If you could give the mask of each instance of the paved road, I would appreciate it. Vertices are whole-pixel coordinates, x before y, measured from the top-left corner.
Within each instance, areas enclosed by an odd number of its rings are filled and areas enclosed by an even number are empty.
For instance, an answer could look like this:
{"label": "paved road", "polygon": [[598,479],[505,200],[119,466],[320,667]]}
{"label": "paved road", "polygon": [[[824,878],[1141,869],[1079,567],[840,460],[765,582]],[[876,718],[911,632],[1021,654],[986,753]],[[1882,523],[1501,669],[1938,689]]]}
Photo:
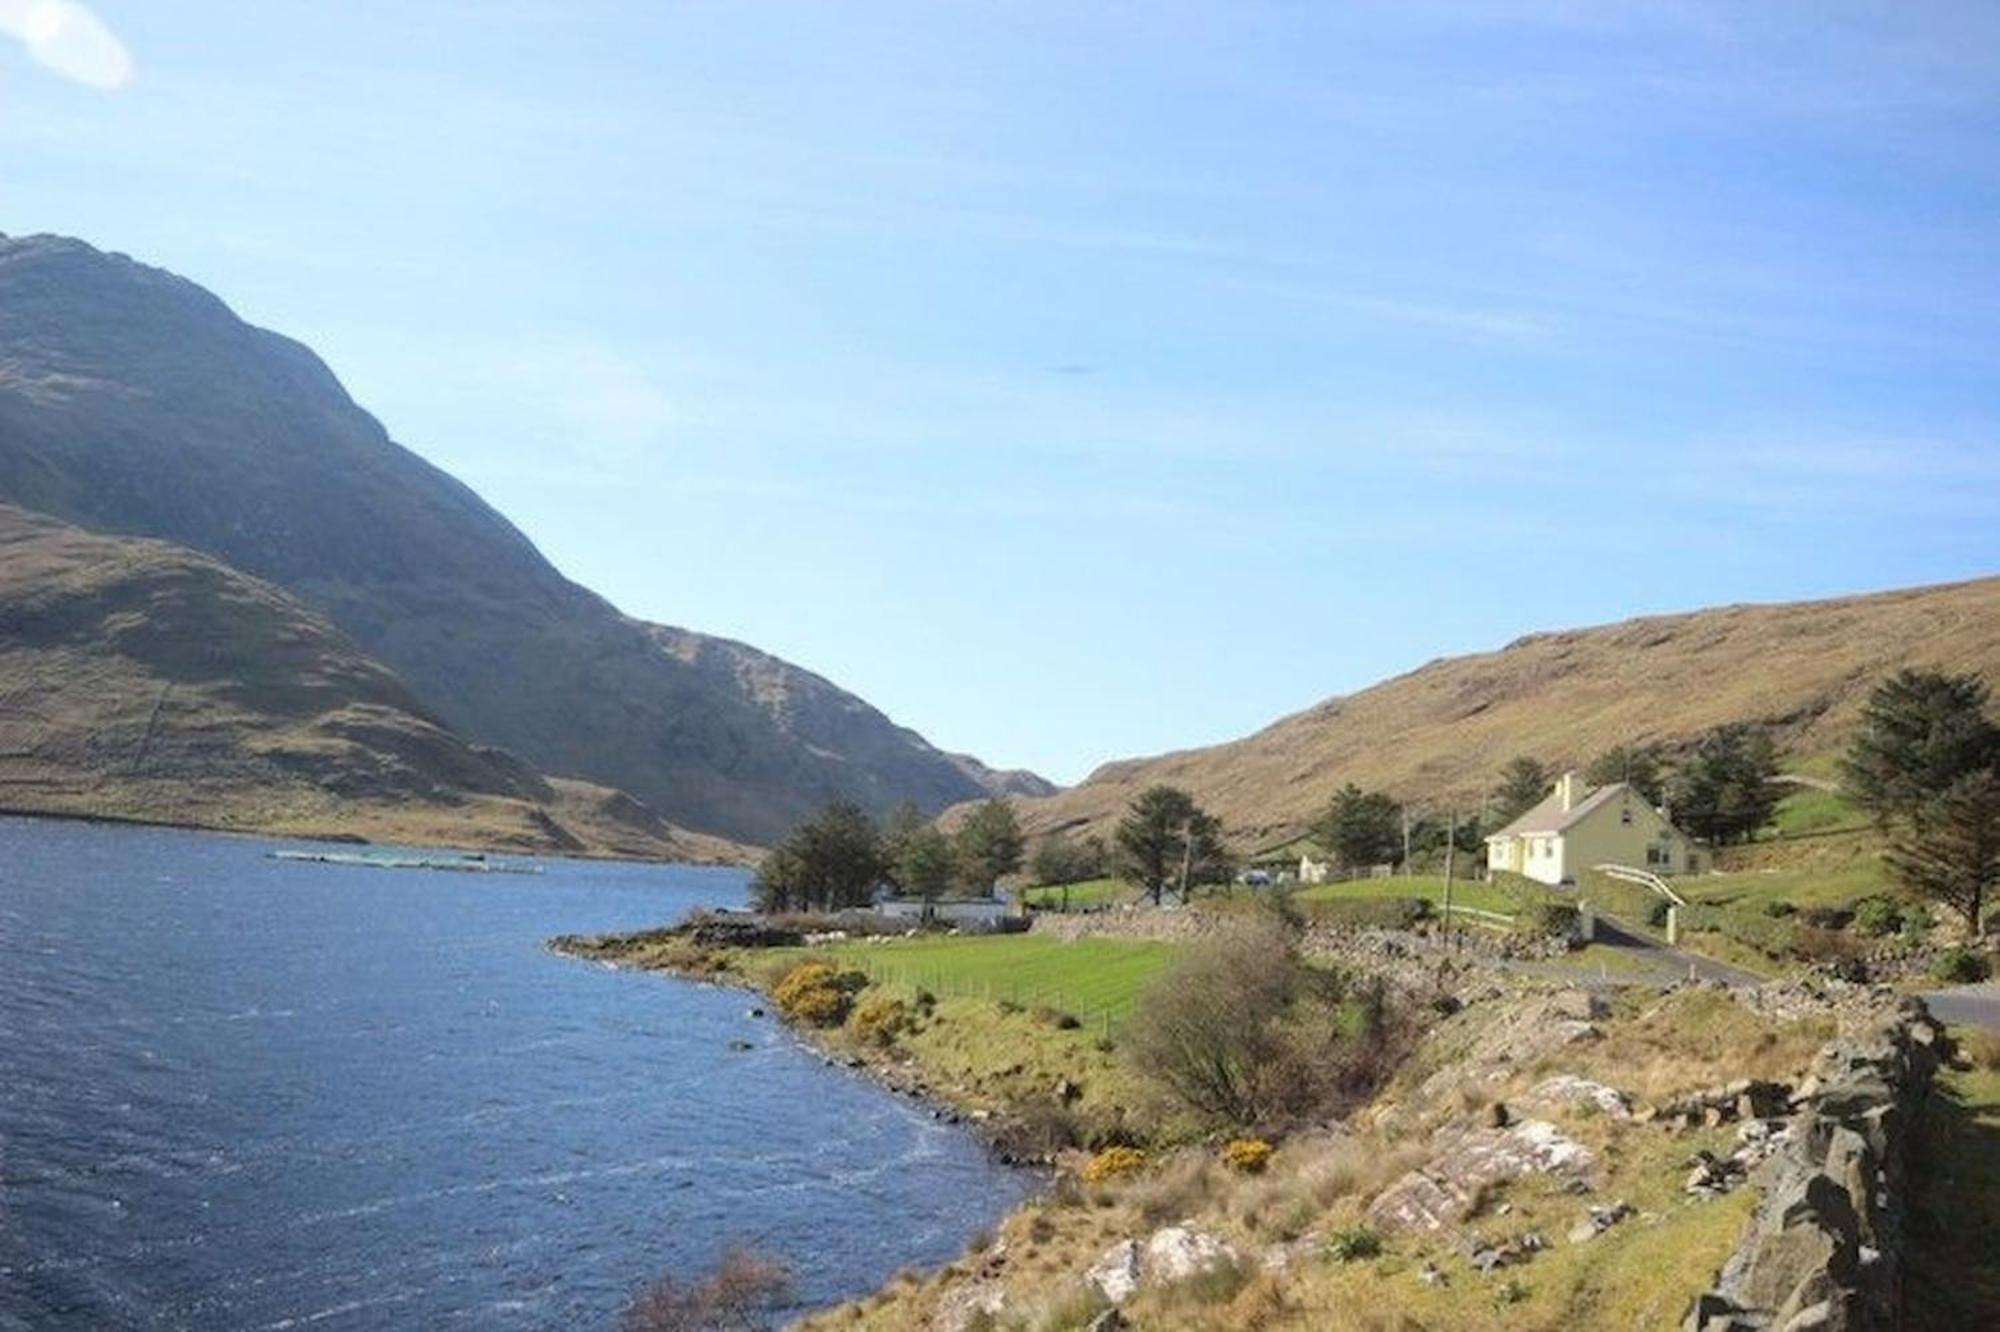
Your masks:
{"label": "paved road", "polygon": [[1671,947],[1656,939],[1625,926],[1610,918],[1600,915],[1597,919],[1596,942],[1622,950],[1661,975],[1684,979],[1691,973],[1699,979],[1720,981],[1735,986],[1750,986],[1761,984],[1766,978],[1755,973],[1688,951]]}
{"label": "paved road", "polygon": [[1934,1016],[1951,1025],[1979,1026],[1991,1031],[2000,1032],[2000,980],[1927,992],[1921,994]]}

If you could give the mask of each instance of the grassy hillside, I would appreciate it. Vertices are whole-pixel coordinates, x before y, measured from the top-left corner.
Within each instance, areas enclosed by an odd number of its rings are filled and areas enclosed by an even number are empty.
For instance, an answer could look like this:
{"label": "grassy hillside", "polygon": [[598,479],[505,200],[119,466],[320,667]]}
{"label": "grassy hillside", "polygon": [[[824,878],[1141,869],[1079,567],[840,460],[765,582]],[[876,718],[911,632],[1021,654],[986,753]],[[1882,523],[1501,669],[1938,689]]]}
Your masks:
{"label": "grassy hillside", "polygon": [[[1184,786],[1225,819],[1239,846],[1265,846],[1301,829],[1335,789],[1348,781],[1434,806],[1448,800],[1475,811],[1508,757],[1526,753],[1557,765],[1578,765],[1617,742],[1680,744],[1720,723],[1747,721],[1769,724],[1794,754],[1825,760],[1845,742],[1869,687],[1905,664],[1978,672],[2000,683],[2000,577],[1972,582],[1808,603],[1729,607],[1526,637],[1500,651],[1442,660],[1348,696],[1330,699],[1237,742],[1105,765],[1079,786],[1049,798],[1019,802],[1030,832],[1108,827],[1135,794],[1156,782]],[[1828,813],[1801,810],[1802,820]]]}
{"label": "grassy hillside", "polygon": [[684,838],[632,798],[586,782],[550,782],[510,754],[470,744],[426,710],[402,681],[294,597],[199,554],[162,542],[94,534],[0,504],[0,810],[108,817],[231,829],[416,842],[702,858],[728,854],[726,845]]}

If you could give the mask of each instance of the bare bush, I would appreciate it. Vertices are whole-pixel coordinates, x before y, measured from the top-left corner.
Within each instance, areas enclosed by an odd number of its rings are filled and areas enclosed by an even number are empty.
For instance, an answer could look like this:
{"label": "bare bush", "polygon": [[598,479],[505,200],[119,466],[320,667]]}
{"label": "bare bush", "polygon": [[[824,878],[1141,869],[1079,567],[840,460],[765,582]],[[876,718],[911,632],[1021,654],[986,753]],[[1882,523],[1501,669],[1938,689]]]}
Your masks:
{"label": "bare bush", "polygon": [[1395,1028],[1387,993],[1378,982],[1352,985],[1340,973],[1305,963],[1288,932],[1268,921],[1252,920],[1189,948],[1144,997],[1122,1040],[1133,1064],[1183,1107],[1206,1120],[1247,1127],[1283,1123],[1325,1109],[1343,1098],[1371,1090],[1393,1062]]}
{"label": "bare bush", "polygon": [[789,1273],[783,1263],[740,1246],[728,1249],[708,1275],[687,1284],[670,1277],[661,1277],[643,1290],[628,1309],[621,1325],[623,1332],[759,1332],[774,1325],[774,1311],[791,1290]]}

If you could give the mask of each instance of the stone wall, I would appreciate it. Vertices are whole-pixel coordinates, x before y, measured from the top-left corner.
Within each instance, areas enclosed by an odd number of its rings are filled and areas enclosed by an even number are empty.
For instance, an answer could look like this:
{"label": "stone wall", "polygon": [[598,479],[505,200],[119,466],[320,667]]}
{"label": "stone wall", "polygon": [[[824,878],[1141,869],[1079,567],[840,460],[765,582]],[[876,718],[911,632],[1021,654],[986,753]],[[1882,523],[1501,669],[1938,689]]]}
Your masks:
{"label": "stone wall", "polygon": [[1843,1013],[1843,1034],[1823,1048],[1797,1098],[1800,1112],[1783,1147],[1762,1168],[1763,1195],[1734,1254],[1725,1265],[1714,1288],[1699,1298],[1686,1323],[1689,1332],[1872,1332],[1900,1327],[1909,1161],[1917,1123],[1944,1052],[1944,1036],[1919,999],[1878,995],[1870,1005]]}

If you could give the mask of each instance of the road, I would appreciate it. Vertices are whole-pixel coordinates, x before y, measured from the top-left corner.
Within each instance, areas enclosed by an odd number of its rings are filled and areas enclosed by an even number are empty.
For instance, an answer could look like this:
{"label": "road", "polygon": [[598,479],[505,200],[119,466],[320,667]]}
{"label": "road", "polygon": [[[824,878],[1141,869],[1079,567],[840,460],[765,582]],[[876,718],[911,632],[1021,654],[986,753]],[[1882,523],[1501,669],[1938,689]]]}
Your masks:
{"label": "road", "polygon": [[1976,1026],[2000,1033],[2000,980],[1981,983],[1925,992],[1921,994],[1934,1016],[1950,1025]]}
{"label": "road", "polygon": [[1752,986],[1762,983],[1766,978],[1755,973],[1682,949],[1671,947],[1656,939],[1625,926],[1610,918],[1600,915],[1597,919],[1596,942],[1624,951],[1662,976],[1685,978],[1691,973],[1698,979],[1719,981],[1734,986]]}

